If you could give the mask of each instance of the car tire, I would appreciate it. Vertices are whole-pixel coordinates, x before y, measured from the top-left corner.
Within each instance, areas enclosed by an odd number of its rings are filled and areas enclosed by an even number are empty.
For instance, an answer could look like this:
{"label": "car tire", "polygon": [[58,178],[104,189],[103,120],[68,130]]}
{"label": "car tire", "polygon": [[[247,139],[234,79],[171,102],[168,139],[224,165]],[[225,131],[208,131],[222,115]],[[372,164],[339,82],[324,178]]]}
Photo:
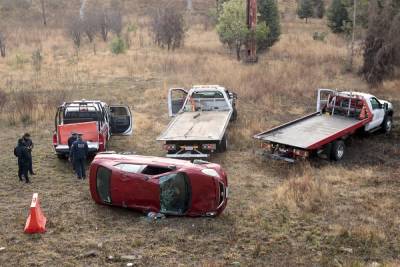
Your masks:
{"label": "car tire", "polygon": [[391,130],[392,131],[393,126],[392,122],[393,124],[392,116],[388,116],[390,115],[386,116],[385,117],[385,118],[382,124],[382,132],[386,134],[390,134]]}
{"label": "car tire", "polygon": [[345,144],[343,140],[338,140],[333,142],[331,148],[330,159],[334,161],[338,161],[342,160],[345,154]]}
{"label": "car tire", "polygon": [[67,157],[63,154],[58,154],[57,152],[57,158],[61,160],[65,160],[66,158]]}
{"label": "car tire", "polygon": [[237,117],[237,110],[238,109],[234,108],[233,109],[232,115],[230,120],[231,122],[236,121]]}
{"label": "car tire", "polygon": [[228,142],[227,135],[225,134],[221,141],[218,145],[218,152],[224,152],[226,151],[228,146]]}

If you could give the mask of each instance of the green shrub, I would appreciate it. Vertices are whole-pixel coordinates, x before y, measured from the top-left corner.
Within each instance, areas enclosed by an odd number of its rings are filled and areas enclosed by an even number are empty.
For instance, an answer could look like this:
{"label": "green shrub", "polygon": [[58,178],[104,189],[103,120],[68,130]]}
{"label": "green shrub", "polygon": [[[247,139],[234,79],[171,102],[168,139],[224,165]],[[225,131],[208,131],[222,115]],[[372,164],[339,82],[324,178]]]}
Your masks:
{"label": "green shrub", "polygon": [[126,48],[124,41],[120,38],[119,37],[115,37],[111,42],[111,50],[113,54],[117,54],[124,53]]}

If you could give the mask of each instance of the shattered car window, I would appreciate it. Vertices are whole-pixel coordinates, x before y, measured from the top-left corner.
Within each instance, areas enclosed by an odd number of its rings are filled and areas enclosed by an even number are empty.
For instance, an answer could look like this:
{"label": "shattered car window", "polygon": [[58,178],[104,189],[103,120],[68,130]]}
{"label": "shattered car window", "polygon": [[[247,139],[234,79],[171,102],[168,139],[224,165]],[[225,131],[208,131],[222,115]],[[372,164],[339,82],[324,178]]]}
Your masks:
{"label": "shattered car window", "polygon": [[159,181],[160,185],[160,200],[161,212],[165,213],[180,214],[184,214],[187,210],[189,205],[190,197],[190,191],[187,176],[183,173],[175,173],[160,177]]}
{"label": "shattered car window", "polygon": [[147,165],[140,165],[124,163],[119,164],[115,165],[115,167],[125,172],[132,173],[142,173],[143,169],[146,168]]}

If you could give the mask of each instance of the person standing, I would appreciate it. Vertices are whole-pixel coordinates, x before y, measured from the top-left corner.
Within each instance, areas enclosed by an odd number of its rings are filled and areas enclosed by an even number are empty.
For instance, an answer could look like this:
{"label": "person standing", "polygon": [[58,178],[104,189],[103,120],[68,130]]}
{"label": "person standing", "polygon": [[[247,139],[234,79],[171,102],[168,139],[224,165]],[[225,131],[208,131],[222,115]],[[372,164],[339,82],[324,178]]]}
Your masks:
{"label": "person standing", "polygon": [[31,175],[35,175],[35,173],[33,171],[32,154],[32,152],[34,145],[30,137],[30,135],[29,133],[25,133],[23,136],[23,141],[25,146],[26,146],[29,156],[29,172]]}
{"label": "person standing", "polygon": [[[77,134],[76,132],[72,132],[70,137],[68,139],[68,143],[69,151],[71,151],[71,148],[73,144],[77,139]],[[71,158],[68,159],[71,161],[69,162],[73,163],[73,161],[73,159]],[[75,171],[74,164],[72,164],[73,170],[74,169]],[[70,152],[70,156],[71,157],[71,153]]]}
{"label": "person standing", "polygon": [[24,176],[25,180],[26,183],[30,183],[29,177],[28,175],[30,163],[31,158],[29,154],[28,149],[25,144],[23,139],[22,138],[18,140],[18,144],[16,148],[14,153],[18,158],[18,176],[20,181],[23,181],[22,176]]}
{"label": "person standing", "polygon": [[85,163],[88,153],[88,146],[87,142],[82,140],[82,134],[78,134],[77,140],[72,144],[70,151],[70,160],[72,160],[76,174],[78,179],[84,179],[86,178],[85,167]]}

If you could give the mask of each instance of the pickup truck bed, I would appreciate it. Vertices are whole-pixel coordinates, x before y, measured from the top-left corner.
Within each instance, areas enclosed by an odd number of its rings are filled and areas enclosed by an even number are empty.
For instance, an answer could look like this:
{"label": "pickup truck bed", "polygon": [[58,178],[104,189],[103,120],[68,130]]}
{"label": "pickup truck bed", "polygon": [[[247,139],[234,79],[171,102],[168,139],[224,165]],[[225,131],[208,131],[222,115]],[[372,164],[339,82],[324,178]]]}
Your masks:
{"label": "pickup truck bed", "polygon": [[184,112],[177,115],[170,123],[165,131],[156,139],[160,141],[217,141],[222,139],[231,116],[231,111],[208,111],[206,112]]}
{"label": "pickup truck bed", "polygon": [[367,121],[338,115],[328,115],[317,112],[275,128],[263,133],[256,135],[255,138],[262,140],[281,144],[304,149],[314,149],[321,143],[329,142],[337,138],[338,135],[343,135],[354,132],[357,129],[366,123]]}

